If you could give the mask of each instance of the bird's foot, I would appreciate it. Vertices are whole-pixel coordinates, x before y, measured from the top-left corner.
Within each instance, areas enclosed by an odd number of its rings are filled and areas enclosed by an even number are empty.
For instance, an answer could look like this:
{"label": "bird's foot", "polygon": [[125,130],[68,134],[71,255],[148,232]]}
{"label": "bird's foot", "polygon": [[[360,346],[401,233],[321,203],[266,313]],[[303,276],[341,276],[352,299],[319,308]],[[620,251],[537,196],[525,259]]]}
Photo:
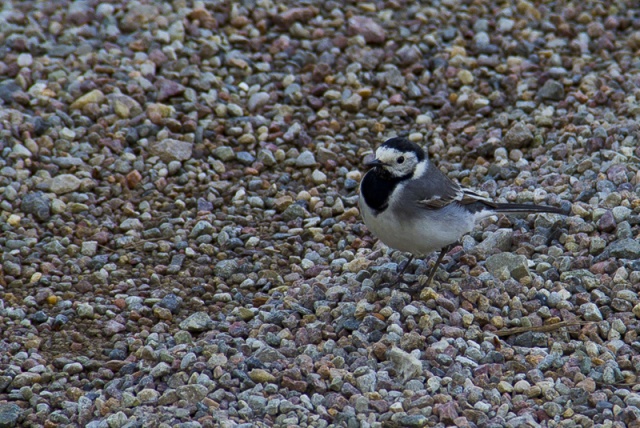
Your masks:
{"label": "bird's foot", "polygon": [[404,278],[404,274],[409,265],[410,265],[415,257],[414,255],[411,255],[407,261],[403,264],[402,262],[398,267],[400,270],[395,280],[391,286],[395,286],[399,284]]}

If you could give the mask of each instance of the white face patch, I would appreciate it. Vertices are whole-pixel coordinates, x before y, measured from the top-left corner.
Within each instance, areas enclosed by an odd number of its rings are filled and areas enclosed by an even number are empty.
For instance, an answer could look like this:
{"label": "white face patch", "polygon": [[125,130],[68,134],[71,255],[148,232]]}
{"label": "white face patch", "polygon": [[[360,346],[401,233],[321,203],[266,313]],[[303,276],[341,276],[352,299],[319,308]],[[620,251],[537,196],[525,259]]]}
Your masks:
{"label": "white face patch", "polygon": [[429,165],[426,159],[425,160],[417,164],[413,174],[412,179],[417,179],[423,176],[427,170],[429,166]]}
{"label": "white face patch", "polygon": [[418,159],[415,153],[411,152],[405,152],[395,149],[381,146],[376,150],[376,159],[384,164],[383,168],[391,175],[395,177],[402,177],[414,174],[415,169],[418,164]]}

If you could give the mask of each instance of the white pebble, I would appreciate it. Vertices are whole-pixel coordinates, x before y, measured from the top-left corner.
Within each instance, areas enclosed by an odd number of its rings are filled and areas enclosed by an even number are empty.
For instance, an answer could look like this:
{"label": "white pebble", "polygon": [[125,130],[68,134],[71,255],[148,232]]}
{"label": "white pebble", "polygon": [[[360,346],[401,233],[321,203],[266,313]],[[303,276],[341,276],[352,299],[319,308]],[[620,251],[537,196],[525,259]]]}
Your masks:
{"label": "white pebble", "polygon": [[104,17],[108,17],[112,15],[114,11],[114,6],[108,3],[102,3],[96,8],[96,13],[99,18]]}
{"label": "white pebble", "polygon": [[312,176],[312,181],[317,185],[326,183],[327,179],[327,175],[322,172],[317,169],[313,171]]}
{"label": "white pebble", "polygon": [[18,56],[17,60],[17,64],[21,67],[27,67],[31,66],[33,62],[33,58],[31,54],[29,53],[23,53]]}
{"label": "white pebble", "polygon": [[416,133],[411,133],[409,136],[409,140],[415,143],[420,143],[422,142],[424,137],[422,133],[418,132],[414,132]]}

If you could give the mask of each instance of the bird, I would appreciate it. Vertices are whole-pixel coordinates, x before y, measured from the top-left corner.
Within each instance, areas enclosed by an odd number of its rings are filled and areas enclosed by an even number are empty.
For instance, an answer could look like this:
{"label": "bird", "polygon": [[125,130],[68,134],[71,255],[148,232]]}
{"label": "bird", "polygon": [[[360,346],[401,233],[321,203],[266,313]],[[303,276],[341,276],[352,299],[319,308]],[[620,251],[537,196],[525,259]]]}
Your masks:
{"label": "bird", "polygon": [[398,281],[415,257],[425,257],[440,249],[440,254],[429,273],[426,285],[430,285],[441,262],[448,251],[466,234],[471,232],[479,220],[496,214],[525,213],[549,213],[566,215],[566,211],[558,207],[530,204],[498,203],[462,186],[445,175],[429,159],[422,147],[404,137],[395,137],[387,140],[376,149],[374,159],[364,163],[369,169],[361,180],[359,191],[359,205],[365,225],[378,239],[391,248],[411,255],[405,266],[399,274]]}

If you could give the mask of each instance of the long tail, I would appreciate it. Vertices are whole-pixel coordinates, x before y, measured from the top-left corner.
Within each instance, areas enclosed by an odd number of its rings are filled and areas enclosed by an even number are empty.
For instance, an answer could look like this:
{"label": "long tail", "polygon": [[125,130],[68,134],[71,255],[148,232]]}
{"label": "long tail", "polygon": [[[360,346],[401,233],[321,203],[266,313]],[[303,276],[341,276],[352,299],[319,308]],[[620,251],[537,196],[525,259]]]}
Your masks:
{"label": "long tail", "polygon": [[500,203],[494,203],[491,209],[497,212],[502,213],[552,213],[566,215],[569,213],[567,211],[557,207],[548,206],[531,204],[522,204]]}

